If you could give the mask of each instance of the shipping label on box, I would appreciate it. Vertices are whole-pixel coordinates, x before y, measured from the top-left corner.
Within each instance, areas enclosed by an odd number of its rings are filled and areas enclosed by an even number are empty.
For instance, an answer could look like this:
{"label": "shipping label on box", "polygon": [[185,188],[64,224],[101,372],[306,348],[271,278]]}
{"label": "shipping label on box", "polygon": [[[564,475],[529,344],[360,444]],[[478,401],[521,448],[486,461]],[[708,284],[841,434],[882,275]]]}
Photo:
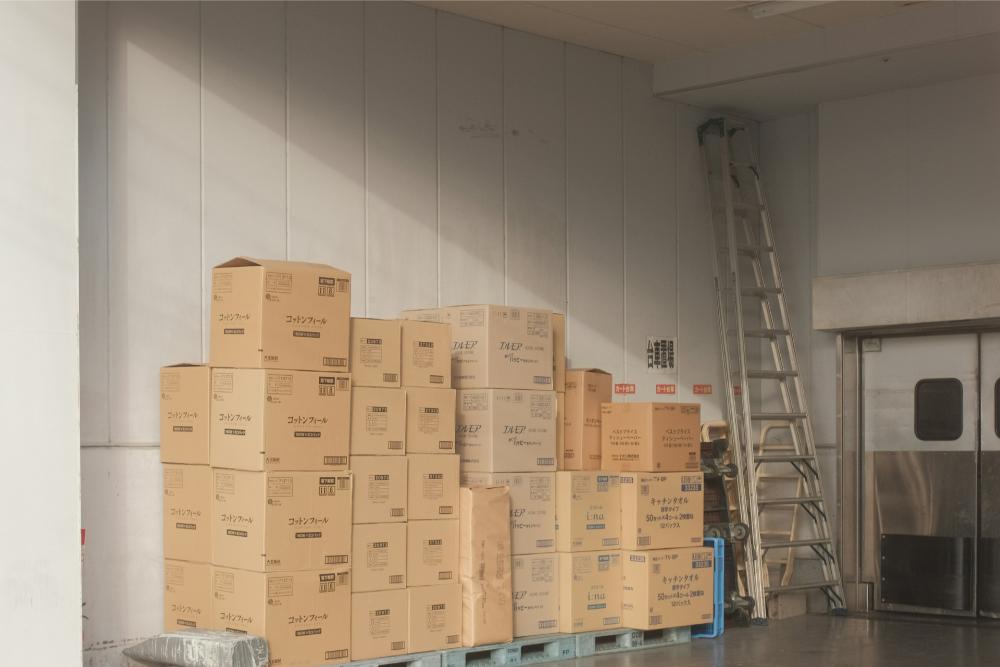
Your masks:
{"label": "shipping label on box", "polygon": [[704,478],[702,472],[694,473],[625,473],[621,475],[621,498],[622,546],[627,549],[666,549],[701,545],[703,541],[704,523]]}
{"label": "shipping label on box", "polygon": [[407,522],[407,585],[411,587],[418,586],[429,586],[458,581],[459,553],[459,523],[457,519],[413,521]]}
{"label": "shipping label on box", "polygon": [[460,462],[458,455],[424,454],[412,454],[407,456],[408,462],[408,499],[407,514],[409,520],[422,520],[452,518],[457,518]]}
{"label": "shipping label on box", "polygon": [[556,550],[566,552],[605,550],[619,547],[621,543],[621,499],[618,473],[586,471],[561,471],[556,473]]}
{"label": "shipping label on box", "polygon": [[456,446],[461,459],[463,471],[488,472],[550,471],[556,470],[556,393],[549,391],[532,391],[497,389],[458,390],[456,406]]}
{"label": "shipping label on box", "polygon": [[354,475],[354,489],[353,520],[354,524],[369,523],[404,522],[408,519],[407,506],[408,502],[407,465],[407,457],[371,456],[357,456],[351,458],[351,468]]}
{"label": "shipping label on box", "polygon": [[352,392],[352,422],[350,438],[350,455],[401,455],[405,454],[406,412],[404,390],[399,388],[387,388],[353,387]]}
{"label": "shipping label on box", "polygon": [[199,562],[210,562],[212,554],[211,546],[212,534],[212,469],[204,465],[163,464],[163,545],[165,558]]}
{"label": "shipping label on box", "polygon": [[601,551],[595,552],[560,553],[559,573],[560,579],[560,632],[568,633],[594,631],[621,627],[622,574],[621,551]]}
{"label": "shipping label on box", "polygon": [[349,568],[342,568],[270,574],[213,566],[212,589],[214,628],[244,634],[254,634],[268,639],[270,665],[287,666],[343,663],[351,660],[351,633],[348,624],[344,622],[344,612],[351,604],[351,572]]}
{"label": "shipping label on box", "polygon": [[164,630],[168,632],[186,629],[210,629],[215,627],[212,612],[212,566],[207,563],[197,563],[178,560],[164,559]]}
{"label": "shipping label on box", "polygon": [[350,564],[351,547],[352,474],[347,472],[259,472],[213,469],[212,561],[218,565],[255,571],[272,572],[312,569]]}
{"label": "shipping label on box", "polygon": [[250,369],[214,368],[212,372],[212,406],[211,459],[213,467],[247,470],[346,470],[348,463],[351,403],[351,376],[317,372]]}
{"label": "shipping label on box", "polygon": [[358,524],[353,527],[353,591],[358,592],[404,588],[407,584],[407,523],[382,523],[380,524]]}
{"label": "shipping label on box", "polygon": [[251,259],[240,257],[216,266],[212,273],[212,298],[210,332],[210,358],[212,367],[265,368],[347,372],[350,343],[351,277],[348,272],[321,264]]}
{"label": "shipping label on box", "polygon": [[209,451],[209,436],[211,425],[210,386],[210,369],[207,365],[180,364],[161,368],[160,373],[160,461],[166,463],[199,464],[206,465],[210,464]]}
{"label": "shipping label on box", "polygon": [[350,367],[354,386],[373,387],[401,387],[401,332],[399,320],[388,320],[365,318],[351,318],[351,338]]}
{"label": "shipping label on box", "polygon": [[508,486],[510,493],[511,512],[510,517],[512,554],[529,554],[555,552],[556,511],[555,502],[555,473],[484,473],[468,472],[462,474],[462,486],[473,487],[496,486]]}
{"label": "shipping label on box", "polygon": [[556,313],[551,314],[554,363],[553,389],[558,392],[565,392],[566,372],[566,323],[564,314]]}
{"label": "shipping label on box", "polygon": [[604,403],[602,407],[602,464],[604,469],[625,472],[672,472],[700,470],[700,406],[696,404],[670,403]]}
{"label": "shipping label on box", "polygon": [[456,390],[441,388],[407,387],[405,391],[406,395],[406,449],[408,453],[441,454],[455,454]]}
{"label": "shipping label on box", "polygon": [[560,469],[569,470],[602,470],[602,451],[601,438],[602,404],[611,401],[612,379],[610,373],[597,369],[571,369],[566,372],[566,390],[564,420],[564,445],[560,457]]}
{"label": "shipping label on box", "polygon": [[511,561],[511,539],[508,519],[510,515],[510,495],[507,486],[464,488],[460,489],[460,538],[459,567],[463,592],[462,646],[474,646],[511,641],[513,634],[512,594],[510,565]]}
{"label": "shipping label on box", "polygon": [[414,587],[408,588],[409,605],[408,609],[409,627],[408,637],[409,645],[408,650],[412,653],[443,650],[461,646],[462,618],[462,587],[459,582],[428,586]]}
{"label": "shipping label on box", "polygon": [[712,622],[714,609],[714,556],[711,548],[689,547],[654,551],[623,551],[623,621],[625,626],[645,630],[680,627]]}
{"label": "shipping label on box", "polygon": [[559,555],[554,553],[516,556],[512,559],[513,631],[514,637],[522,637],[549,634],[559,631]]}
{"label": "shipping label on box", "polygon": [[451,327],[445,323],[429,322],[413,320],[402,320],[401,325],[402,385],[409,387],[427,387],[450,388],[452,384],[450,353],[452,342]]}
{"label": "shipping label on box", "polygon": [[409,600],[408,591],[404,589],[354,593],[351,602],[351,637],[352,659],[356,661],[409,653],[408,643],[409,623],[408,616]]}

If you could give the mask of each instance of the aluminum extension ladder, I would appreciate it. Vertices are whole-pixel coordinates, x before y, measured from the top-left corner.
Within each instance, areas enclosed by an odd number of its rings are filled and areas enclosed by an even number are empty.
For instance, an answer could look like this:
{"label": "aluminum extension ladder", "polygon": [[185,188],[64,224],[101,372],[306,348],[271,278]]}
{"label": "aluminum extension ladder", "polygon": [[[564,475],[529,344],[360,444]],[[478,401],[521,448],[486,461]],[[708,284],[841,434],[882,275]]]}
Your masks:
{"label": "aluminum extension ladder", "polygon": [[[718,320],[733,462],[737,470],[737,504],[740,520],[748,526],[740,571],[745,592],[753,601],[752,620],[758,623],[767,622],[767,601],[777,595],[822,590],[832,611],[841,612],[846,608],[841,575],[831,536],[827,508],[822,488],[813,432],[798,366],[770,220],[759,169],[747,127],[742,123],[724,118],[712,118],[697,128],[712,209]],[[782,443],[763,442],[779,429],[788,434]]]}

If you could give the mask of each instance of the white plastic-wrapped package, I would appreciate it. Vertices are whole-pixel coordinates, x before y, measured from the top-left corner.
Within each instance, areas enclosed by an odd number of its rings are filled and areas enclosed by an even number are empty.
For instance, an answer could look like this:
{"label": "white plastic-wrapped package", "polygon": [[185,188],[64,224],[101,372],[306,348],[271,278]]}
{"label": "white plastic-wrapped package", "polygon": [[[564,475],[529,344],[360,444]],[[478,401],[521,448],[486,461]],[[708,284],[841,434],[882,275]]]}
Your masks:
{"label": "white plastic-wrapped package", "polygon": [[184,630],[160,634],[125,649],[123,653],[130,659],[149,664],[176,667],[267,667],[269,661],[267,641],[260,637],[224,631],[206,630]]}

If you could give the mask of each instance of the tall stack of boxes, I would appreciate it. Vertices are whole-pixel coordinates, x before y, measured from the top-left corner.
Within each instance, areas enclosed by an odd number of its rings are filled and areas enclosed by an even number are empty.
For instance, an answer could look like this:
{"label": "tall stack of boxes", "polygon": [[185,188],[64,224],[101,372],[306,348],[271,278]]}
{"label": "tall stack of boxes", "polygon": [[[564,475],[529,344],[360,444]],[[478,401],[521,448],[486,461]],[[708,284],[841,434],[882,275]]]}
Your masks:
{"label": "tall stack of boxes", "polygon": [[[555,552],[555,487],[557,420],[558,405],[554,385],[552,314],[546,310],[489,305],[470,305],[408,312],[407,318],[450,323],[453,337],[452,376],[457,390],[456,413],[456,446],[461,459],[462,487],[486,487],[505,486],[509,488],[512,561],[513,637],[553,633],[558,627],[558,562]],[[465,637],[466,644],[482,644],[483,637]],[[474,585],[466,582],[467,593]]]}
{"label": "tall stack of boxes", "polygon": [[350,659],[350,632],[337,613],[350,603],[352,477],[347,473],[351,391],[348,358],[350,274],[324,265],[237,258],[213,269],[210,366],[177,366],[161,369],[161,456],[164,462],[165,627],[201,627],[256,634],[268,639],[272,664],[290,665],[345,662]]}
{"label": "tall stack of boxes", "polygon": [[700,407],[696,404],[668,403],[608,403],[602,405],[602,456],[604,469],[620,471],[622,560],[622,622],[626,627],[651,630],[711,622],[713,615],[713,550],[703,547],[703,475],[700,468]]}

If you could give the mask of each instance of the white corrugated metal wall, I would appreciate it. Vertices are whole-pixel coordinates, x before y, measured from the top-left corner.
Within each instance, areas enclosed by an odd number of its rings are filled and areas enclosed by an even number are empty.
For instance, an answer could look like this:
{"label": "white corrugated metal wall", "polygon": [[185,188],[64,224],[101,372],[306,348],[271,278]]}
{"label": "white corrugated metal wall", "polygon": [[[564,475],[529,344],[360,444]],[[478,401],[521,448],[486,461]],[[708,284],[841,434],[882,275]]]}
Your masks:
{"label": "white corrugated metal wall", "polygon": [[[676,400],[704,400],[706,418],[716,418],[719,372],[707,205],[694,131],[703,112],[651,98],[651,67],[634,61],[402,3],[80,3],[82,452],[84,523],[89,532],[84,568],[85,665],[116,664],[121,643],[159,630],[161,581],[157,366],[205,357],[210,266],[237,254],[322,261],[346,268],[354,274],[354,314],[387,317],[406,307],[483,301],[551,307],[568,313],[568,352],[572,364],[608,368],[619,382],[635,383],[638,399],[653,400],[657,383],[677,384]],[[667,377],[646,374],[646,336],[678,338],[678,373]],[[715,384],[713,396],[692,396],[693,384]]]}

